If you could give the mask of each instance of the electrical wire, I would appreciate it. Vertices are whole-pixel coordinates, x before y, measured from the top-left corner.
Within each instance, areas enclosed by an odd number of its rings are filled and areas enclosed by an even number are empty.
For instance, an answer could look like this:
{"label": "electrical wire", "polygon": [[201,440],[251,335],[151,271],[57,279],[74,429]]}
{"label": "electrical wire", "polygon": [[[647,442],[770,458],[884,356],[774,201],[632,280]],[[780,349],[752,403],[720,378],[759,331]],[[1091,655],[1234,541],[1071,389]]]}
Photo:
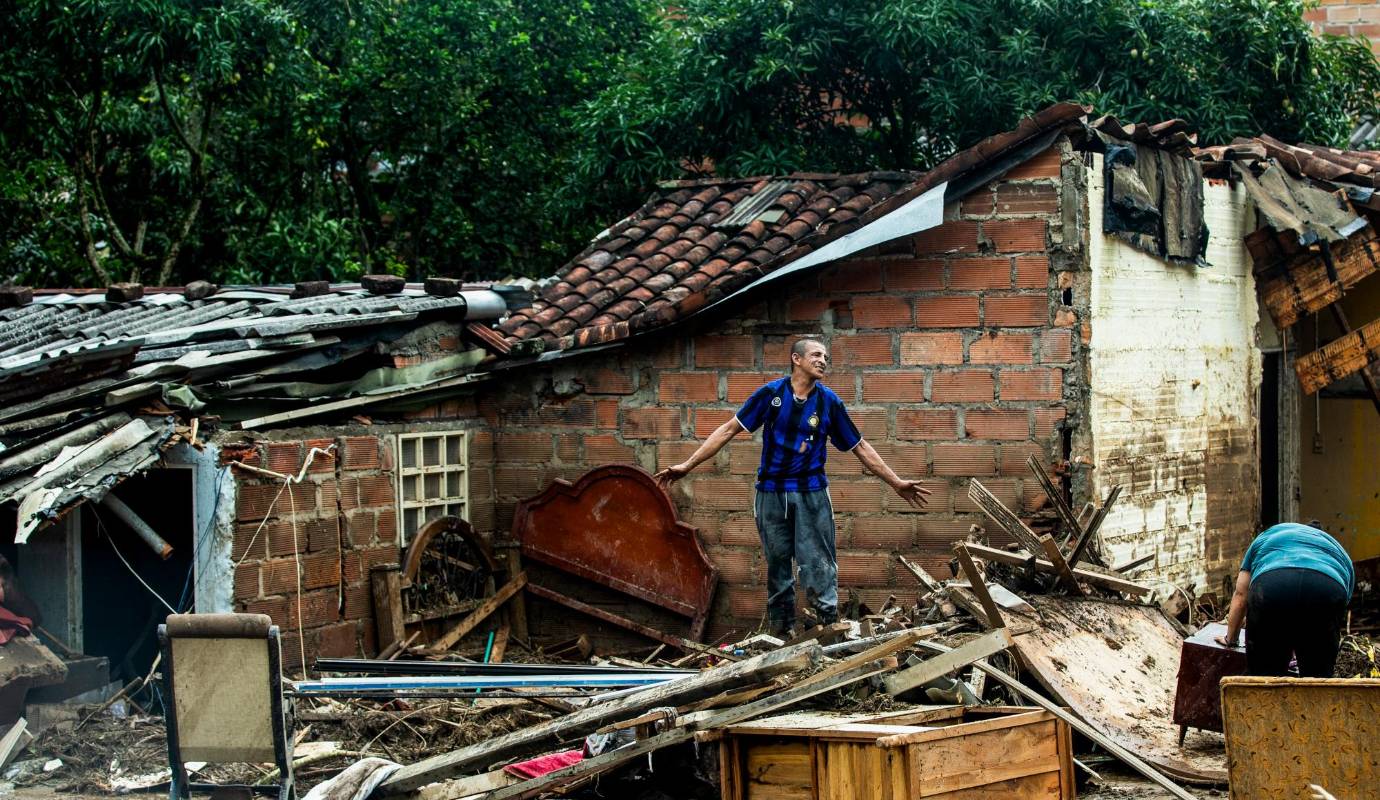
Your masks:
{"label": "electrical wire", "polygon": [[173,615],[179,612],[145,581],[125,558],[106,528],[100,515],[92,504],[91,509],[96,518],[99,529],[119,559],[136,579]]}

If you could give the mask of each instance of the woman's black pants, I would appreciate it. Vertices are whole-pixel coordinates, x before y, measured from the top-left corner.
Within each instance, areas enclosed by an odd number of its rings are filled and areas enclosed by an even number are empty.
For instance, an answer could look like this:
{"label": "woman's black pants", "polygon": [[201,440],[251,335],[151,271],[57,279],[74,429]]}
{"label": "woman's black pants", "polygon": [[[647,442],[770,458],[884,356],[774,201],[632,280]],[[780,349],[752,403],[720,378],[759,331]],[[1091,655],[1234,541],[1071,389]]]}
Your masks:
{"label": "woman's black pants", "polygon": [[1301,677],[1333,677],[1349,596],[1346,590],[1338,581],[1319,571],[1302,568],[1280,568],[1252,577],[1248,599],[1246,627],[1247,668],[1250,675],[1281,676],[1286,674],[1292,656],[1296,656]]}

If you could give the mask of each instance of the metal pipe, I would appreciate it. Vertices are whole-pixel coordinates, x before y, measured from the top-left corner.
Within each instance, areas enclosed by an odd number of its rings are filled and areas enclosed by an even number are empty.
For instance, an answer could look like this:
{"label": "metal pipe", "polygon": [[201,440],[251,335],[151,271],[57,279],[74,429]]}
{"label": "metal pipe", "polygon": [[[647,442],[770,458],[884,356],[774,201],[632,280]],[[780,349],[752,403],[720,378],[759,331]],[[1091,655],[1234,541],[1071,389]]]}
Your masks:
{"label": "metal pipe", "polygon": [[561,663],[539,664],[513,663],[487,663],[452,661],[383,660],[347,658],[317,658],[314,669],[319,672],[369,674],[391,674],[413,676],[438,675],[516,675],[529,674],[602,675],[657,675],[668,677],[697,674],[699,670],[671,669],[651,666],[635,667],[616,665],[596,665]]}
{"label": "metal pipe", "polygon": [[586,675],[554,674],[523,676],[426,676],[414,677],[402,676],[380,677],[330,678],[294,682],[293,689],[297,694],[308,694],[340,692],[386,692],[503,689],[522,687],[553,688],[619,688],[656,684],[670,680],[669,676],[633,675]]}
{"label": "metal pipe", "polygon": [[165,560],[171,556],[174,549],[127,505],[112,494],[107,494],[100,504],[107,508],[128,526],[156,553]]}

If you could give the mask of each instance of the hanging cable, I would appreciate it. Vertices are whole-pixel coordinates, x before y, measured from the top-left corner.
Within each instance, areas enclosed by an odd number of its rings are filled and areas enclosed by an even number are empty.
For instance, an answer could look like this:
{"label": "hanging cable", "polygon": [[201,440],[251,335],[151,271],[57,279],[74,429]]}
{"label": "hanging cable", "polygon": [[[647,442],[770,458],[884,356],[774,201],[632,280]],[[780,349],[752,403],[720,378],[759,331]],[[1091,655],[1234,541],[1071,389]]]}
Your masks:
{"label": "hanging cable", "polygon": [[119,559],[136,579],[173,615],[179,612],[170,604],[139,575],[123,555],[106,528],[95,505],[91,504],[91,509],[96,518],[99,529]]}

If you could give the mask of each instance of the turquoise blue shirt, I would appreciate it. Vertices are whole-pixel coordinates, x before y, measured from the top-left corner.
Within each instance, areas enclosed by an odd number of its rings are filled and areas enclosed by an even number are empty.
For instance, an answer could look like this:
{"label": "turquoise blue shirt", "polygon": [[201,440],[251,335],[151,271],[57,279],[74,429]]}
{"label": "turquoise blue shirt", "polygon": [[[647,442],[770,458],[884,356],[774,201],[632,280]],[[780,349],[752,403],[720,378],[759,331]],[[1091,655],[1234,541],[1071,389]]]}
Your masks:
{"label": "turquoise blue shirt", "polygon": [[1241,563],[1241,570],[1251,573],[1252,577],[1280,568],[1302,568],[1315,570],[1334,578],[1350,593],[1354,590],[1354,573],[1352,561],[1342,546],[1332,537],[1322,530],[1296,523],[1284,523],[1272,527],[1259,534],[1251,543]]}

